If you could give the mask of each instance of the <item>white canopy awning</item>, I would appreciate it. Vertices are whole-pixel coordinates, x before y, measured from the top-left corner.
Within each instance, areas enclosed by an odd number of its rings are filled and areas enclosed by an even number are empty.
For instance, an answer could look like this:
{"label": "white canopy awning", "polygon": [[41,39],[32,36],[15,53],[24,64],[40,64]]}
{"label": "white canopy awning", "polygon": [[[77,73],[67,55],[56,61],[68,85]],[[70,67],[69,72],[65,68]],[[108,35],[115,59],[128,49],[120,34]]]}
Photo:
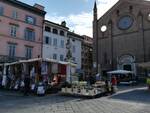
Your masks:
{"label": "white canopy awning", "polygon": [[122,70],[116,70],[107,72],[109,74],[133,74],[133,72],[132,71]]}
{"label": "white canopy awning", "polygon": [[75,67],[78,65],[70,62],[60,61],[58,61],[53,59],[47,58],[46,59],[40,58],[33,58],[35,59],[22,60],[15,62],[9,63],[5,63],[5,66],[14,65],[16,64],[27,63],[39,61],[43,61],[48,62],[61,64],[66,65],[70,65]]}

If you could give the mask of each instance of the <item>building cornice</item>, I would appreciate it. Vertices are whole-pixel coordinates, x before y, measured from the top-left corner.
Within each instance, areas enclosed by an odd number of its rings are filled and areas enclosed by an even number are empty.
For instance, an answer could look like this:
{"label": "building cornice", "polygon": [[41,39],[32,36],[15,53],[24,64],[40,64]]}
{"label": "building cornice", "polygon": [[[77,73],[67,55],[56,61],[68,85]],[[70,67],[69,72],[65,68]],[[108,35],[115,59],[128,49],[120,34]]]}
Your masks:
{"label": "building cornice", "polygon": [[84,39],[84,37],[77,34],[73,32],[71,32],[69,31],[67,35],[71,37],[69,38],[79,39],[77,40],[83,41]]}
{"label": "building cornice", "polygon": [[44,20],[44,24],[47,24],[51,26],[55,26],[59,28],[64,29],[68,31],[69,29],[69,28],[56,23],[52,22],[48,20]]}
{"label": "building cornice", "polygon": [[41,16],[45,16],[46,12],[35,7],[24,3],[17,0],[0,0],[2,2],[4,2],[12,5],[22,9],[27,10]]}

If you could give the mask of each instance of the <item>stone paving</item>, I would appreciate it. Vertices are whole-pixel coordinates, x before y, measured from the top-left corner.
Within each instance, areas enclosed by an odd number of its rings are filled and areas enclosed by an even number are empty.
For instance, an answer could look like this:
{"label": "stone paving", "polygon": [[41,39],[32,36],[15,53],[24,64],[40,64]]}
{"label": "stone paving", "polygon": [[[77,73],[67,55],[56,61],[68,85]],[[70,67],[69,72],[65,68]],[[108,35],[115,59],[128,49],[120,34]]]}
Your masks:
{"label": "stone paving", "polygon": [[0,113],[150,113],[150,91],[149,91],[144,87],[140,88],[136,88],[120,91],[118,93],[111,96],[104,97],[93,99],[87,99],[71,97],[61,96],[58,94],[54,94],[43,97],[39,97],[33,96],[25,97],[21,95],[17,95],[13,93],[5,93],[1,91],[0,92]]}

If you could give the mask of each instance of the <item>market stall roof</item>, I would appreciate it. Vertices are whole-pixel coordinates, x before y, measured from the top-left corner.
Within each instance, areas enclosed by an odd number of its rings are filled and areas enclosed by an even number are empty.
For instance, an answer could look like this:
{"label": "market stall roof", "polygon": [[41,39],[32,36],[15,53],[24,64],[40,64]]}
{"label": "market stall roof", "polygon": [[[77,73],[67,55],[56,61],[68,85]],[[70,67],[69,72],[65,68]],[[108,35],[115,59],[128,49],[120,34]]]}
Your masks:
{"label": "market stall roof", "polygon": [[5,66],[18,64],[21,62],[13,62],[11,63],[6,63],[4,64]]}
{"label": "market stall roof", "polygon": [[122,70],[116,70],[107,72],[109,74],[132,74],[133,72],[132,71]]}
{"label": "market stall roof", "polygon": [[34,58],[34,59],[22,60],[18,61],[21,63],[25,63],[30,62],[39,61],[43,59],[41,58]]}
{"label": "market stall roof", "polygon": [[73,66],[77,66],[78,65],[71,62],[58,61],[59,64],[69,65]]}
{"label": "market stall roof", "polygon": [[150,62],[142,62],[144,63],[139,63],[138,66],[144,68],[150,68]]}
{"label": "market stall roof", "polygon": [[74,67],[78,65],[70,62],[60,61],[58,61],[53,59],[45,58],[47,59],[39,58],[35,58],[33,59],[26,60],[22,60],[15,62],[9,63],[5,63],[6,66],[11,65],[19,64],[22,63],[26,63],[38,61],[42,61],[56,63],[61,64],[74,66]]}
{"label": "market stall roof", "polygon": [[47,58],[42,60],[44,61],[56,63],[59,61],[53,59]]}

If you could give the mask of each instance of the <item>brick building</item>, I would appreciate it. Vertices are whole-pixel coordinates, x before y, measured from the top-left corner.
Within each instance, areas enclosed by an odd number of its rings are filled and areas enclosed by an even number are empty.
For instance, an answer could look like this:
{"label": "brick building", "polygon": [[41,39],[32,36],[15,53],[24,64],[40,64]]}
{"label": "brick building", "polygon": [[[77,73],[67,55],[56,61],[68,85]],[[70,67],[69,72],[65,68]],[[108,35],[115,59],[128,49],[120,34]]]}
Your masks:
{"label": "brick building", "polygon": [[93,64],[95,71],[96,72],[100,72],[104,74],[108,71],[110,70],[119,69],[123,69],[133,71],[136,75],[143,74],[144,74],[144,71],[138,65],[144,62],[146,62],[145,63],[150,61],[150,3],[149,1],[141,0],[119,0],[113,7],[104,14],[101,18],[97,19],[97,9],[96,4],[95,2],[94,10],[93,31],[94,44],[93,45],[94,49],[93,56]]}

